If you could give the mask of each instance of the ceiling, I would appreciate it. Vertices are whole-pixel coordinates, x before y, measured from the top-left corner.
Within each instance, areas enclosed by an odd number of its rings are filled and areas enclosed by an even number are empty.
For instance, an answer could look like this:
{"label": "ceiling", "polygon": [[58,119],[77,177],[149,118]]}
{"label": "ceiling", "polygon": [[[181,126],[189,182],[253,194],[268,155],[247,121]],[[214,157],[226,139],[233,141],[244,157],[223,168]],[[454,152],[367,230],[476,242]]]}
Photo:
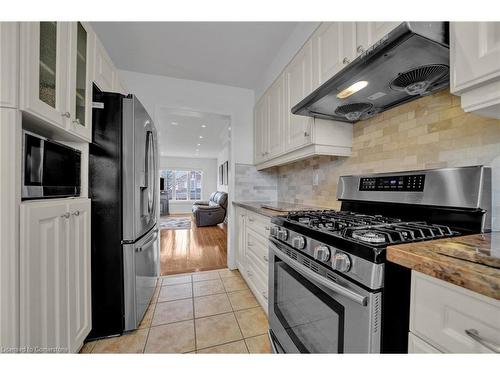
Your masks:
{"label": "ceiling", "polygon": [[217,158],[218,154],[222,149],[224,145],[230,137],[230,117],[222,115],[185,110],[165,108],[161,108],[159,112],[157,127],[159,134],[160,156],[183,157]]}
{"label": "ceiling", "polygon": [[92,25],[117,68],[142,73],[163,75],[177,78],[195,80],[251,89],[255,89],[258,80],[271,62],[277,51],[284,43],[299,22],[93,22]]}

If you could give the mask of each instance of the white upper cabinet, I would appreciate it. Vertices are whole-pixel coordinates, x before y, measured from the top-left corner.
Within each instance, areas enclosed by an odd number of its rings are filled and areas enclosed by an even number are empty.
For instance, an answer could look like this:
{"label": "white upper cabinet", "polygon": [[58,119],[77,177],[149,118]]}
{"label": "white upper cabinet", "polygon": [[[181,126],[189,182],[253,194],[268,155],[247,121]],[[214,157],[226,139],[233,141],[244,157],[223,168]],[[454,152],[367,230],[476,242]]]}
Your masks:
{"label": "white upper cabinet", "polygon": [[328,22],[322,24],[316,31],[312,37],[314,61],[313,72],[313,89],[315,89],[332,77],[353,60],[356,56],[356,24],[353,22]]}
{"label": "white upper cabinet", "polygon": [[280,76],[269,90],[268,94],[269,118],[267,129],[267,136],[268,140],[267,145],[267,157],[273,157],[280,154],[283,150],[284,142],[282,135],[283,135],[285,111],[285,81],[283,76]]}
{"label": "white upper cabinet", "polygon": [[289,64],[285,70],[285,101],[286,105],[285,128],[284,137],[285,135],[285,149],[288,151],[305,145],[310,143],[312,118],[303,116],[295,115],[291,113],[291,108],[305,98],[312,90],[312,43],[310,39]]}
{"label": "white upper cabinet", "polygon": [[400,22],[394,22],[383,21],[379,22],[356,22],[356,52],[358,55],[362,53],[382,38],[399,25],[402,23]]}
{"label": "white upper cabinet", "polygon": [[113,91],[113,83],[115,74],[115,69],[112,61],[109,57],[102,44],[96,36],[95,41],[95,52],[94,75],[94,81],[101,91]]}
{"label": "white upper cabinet", "polygon": [[473,87],[482,83],[500,78],[500,22],[453,22],[451,29],[452,56],[453,68],[451,78],[451,86],[453,92],[458,93],[463,90]]}
{"label": "white upper cabinet", "polygon": [[68,81],[69,93],[68,91],[69,107],[69,111],[71,115],[71,129],[76,133],[89,140],[91,139],[92,109],[92,82],[91,78],[92,72],[92,53],[90,33],[87,25],[80,22],[75,22],[70,24],[69,40],[70,40],[70,59]]}
{"label": "white upper cabinet", "polygon": [[0,22],[0,83],[0,107],[16,108],[18,107],[19,73],[19,23],[15,22]]}
{"label": "white upper cabinet", "polygon": [[69,62],[68,47],[69,43],[68,36],[69,22],[27,22],[21,24],[21,88],[20,105],[21,109],[63,129],[67,128],[71,115],[68,110],[67,95],[67,71]]}
{"label": "white upper cabinet", "polygon": [[90,29],[86,24],[78,22],[27,22],[21,24],[21,56],[20,109],[52,126],[52,130],[65,130],[61,134],[69,133],[87,141],[91,140],[91,57],[93,53],[93,47],[89,42]]}
{"label": "white upper cabinet", "polygon": [[268,98],[265,94],[257,103],[255,106],[254,111],[254,160],[257,165],[262,162],[266,159],[267,153],[267,132],[269,120],[269,111]]}
{"label": "white upper cabinet", "polygon": [[462,108],[467,112],[475,112],[486,117],[500,118],[500,22],[452,22],[450,28],[450,58],[451,68],[450,89],[452,93],[460,95]]}

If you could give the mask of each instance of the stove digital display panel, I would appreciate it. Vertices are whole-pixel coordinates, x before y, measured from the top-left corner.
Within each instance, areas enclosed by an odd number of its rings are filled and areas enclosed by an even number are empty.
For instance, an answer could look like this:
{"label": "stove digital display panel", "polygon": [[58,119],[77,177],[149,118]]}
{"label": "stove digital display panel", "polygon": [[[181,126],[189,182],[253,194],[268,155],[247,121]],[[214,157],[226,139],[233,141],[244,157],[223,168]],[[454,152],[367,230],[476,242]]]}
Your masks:
{"label": "stove digital display panel", "polygon": [[360,179],[359,191],[391,191],[414,192],[422,192],[424,189],[425,175],[419,175],[393,176],[379,177],[365,177]]}

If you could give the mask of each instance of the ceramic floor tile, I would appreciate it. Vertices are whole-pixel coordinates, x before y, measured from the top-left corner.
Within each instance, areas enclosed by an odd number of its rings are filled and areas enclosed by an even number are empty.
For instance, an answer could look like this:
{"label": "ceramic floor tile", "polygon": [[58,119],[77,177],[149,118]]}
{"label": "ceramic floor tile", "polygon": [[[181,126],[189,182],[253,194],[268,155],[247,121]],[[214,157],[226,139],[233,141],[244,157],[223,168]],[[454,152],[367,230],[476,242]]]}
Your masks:
{"label": "ceramic floor tile", "polygon": [[264,312],[260,307],[250,309],[237,311],[236,310],[235,315],[244,337],[248,337],[255,336],[267,333],[268,329],[268,322],[267,317]]}
{"label": "ceramic floor tile", "polygon": [[155,308],[156,305],[151,303],[146,311],[144,316],[141,322],[138,327],[139,329],[146,328],[150,327],[153,316],[153,315]]}
{"label": "ceramic floor tile", "polygon": [[248,353],[248,351],[244,341],[240,339],[240,341],[233,342],[225,344],[204,349],[197,351],[197,353],[202,354],[235,354]]}
{"label": "ceramic floor tile", "polygon": [[268,354],[272,353],[271,344],[269,338],[267,334],[257,336],[245,339],[246,344],[250,353],[255,354]]}
{"label": "ceramic floor tile", "polygon": [[193,288],[195,298],[196,297],[220,293],[225,293],[225,292],[221,279],[217,279],[215,280],[211,280],[196,282],[193,283]]}
{"label": "ceramic floor tile", "polygon": [[232,270],[227,269],[219,271],[219,274],[221,278],[235,277],[240,276],[240,274],[238,270]]}
{"label": "ceramic floor tile", "polygon": [[175,300],[188,298],[192,298],[192,283],[187,283],[189,284],[185,284],[167,285],[162,287],[160,291],[158,302],[170,301]]}
{"label": "ceramic floor tile", "polygon": [[92,353],[143,353],[145,345],[148,334],[148,329],[140,329],[129,333],[125,334],[121,336],[102,340],[97,340],[94,348]]}
{"label": "ceramic floor tile", "polygon": [[185,320],[193,319],[193,301],[190,297],[189,299],[176,300],[167,302],[161,302],[157,304],[152,321],[152,325],[154,326],[176,322],[180,321]]}
{"label": "ceramic floor tile", "polygon": [[229,313],[197,319],[195,319],[196,333],[196,343],[197,349],[201,349],[243,339],[242,335],[235,317],[233,313]]}
{"label": "ceramic floor tile", "polygon": [[90,354],[94,348],[95,346],[97,341],[92,341],[85,343],[80,350],[80,352],[78,353],[85,354]]}
{"label": "ceramic floor tile", "polygon": [[195,341],[194,324],[192,320],[187,321],[178,322],[151,328],[149,334],[145,350],[146,353],[186,353],[195,350]]}
{"label": "ceramic floor tile", "polygon": [[155,290],[152,298],[150,304],[156,304],[156,303],[158,299],[161,288],[161,281],[159,281],[157,286]]}
{"label": "ceramic floor tile", "polygon": [[190,283],[192,280],[190,275],[184,275],[180,276],[168,276],[163,278],[162,281],[162,285],[172,285],[179,284]]}
{"label": "ceramic floor tile", "polygon": [[246,309],[259,306],[259,304],[252,292],[249,290],[240,290],[242,291],[229,292],[228,295],[230,302],[234,311],[239,310]]}
{"label": "ceramic floor tile", "polygon": [[221,294],[211,295],[199,297],[194,298],[194,303],[195,317],[198,318],[218,314],[230,312],[233,311],[229,300],[226,294],[225,293]]}
{"label": "ceramic floor tile", "polygon": [[208,271],[204,272],[199,272],[192,274],[193,283],[194,282],[204,281],[218,279],[220,278],[218,271]]}
{"label": "ceramic floor tile", "polygon": [[224,285],[225,291],[229,292],[248,289],[248,287],[245,281],[239,276],[237,277],[223,278],[222,281]]}

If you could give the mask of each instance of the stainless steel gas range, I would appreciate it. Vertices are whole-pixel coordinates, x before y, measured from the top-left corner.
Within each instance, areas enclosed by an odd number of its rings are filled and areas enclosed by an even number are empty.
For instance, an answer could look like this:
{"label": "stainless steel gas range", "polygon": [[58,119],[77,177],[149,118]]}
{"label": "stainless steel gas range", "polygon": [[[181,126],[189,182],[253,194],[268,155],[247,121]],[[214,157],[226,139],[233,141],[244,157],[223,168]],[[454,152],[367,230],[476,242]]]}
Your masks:
{"label": "stainless steel gas range", "polygon": [[342,202],[340,211],[317,211],[295,212],[273,218],[269,242],[269,333],[274,351],[280,353],[403,353],[407,351],[409,312],[410,270],[385,261],[385,248],[392,244],[412,242],[490,231],[491,225],[491,169],[481,166],[340,177],[337,198]]}

